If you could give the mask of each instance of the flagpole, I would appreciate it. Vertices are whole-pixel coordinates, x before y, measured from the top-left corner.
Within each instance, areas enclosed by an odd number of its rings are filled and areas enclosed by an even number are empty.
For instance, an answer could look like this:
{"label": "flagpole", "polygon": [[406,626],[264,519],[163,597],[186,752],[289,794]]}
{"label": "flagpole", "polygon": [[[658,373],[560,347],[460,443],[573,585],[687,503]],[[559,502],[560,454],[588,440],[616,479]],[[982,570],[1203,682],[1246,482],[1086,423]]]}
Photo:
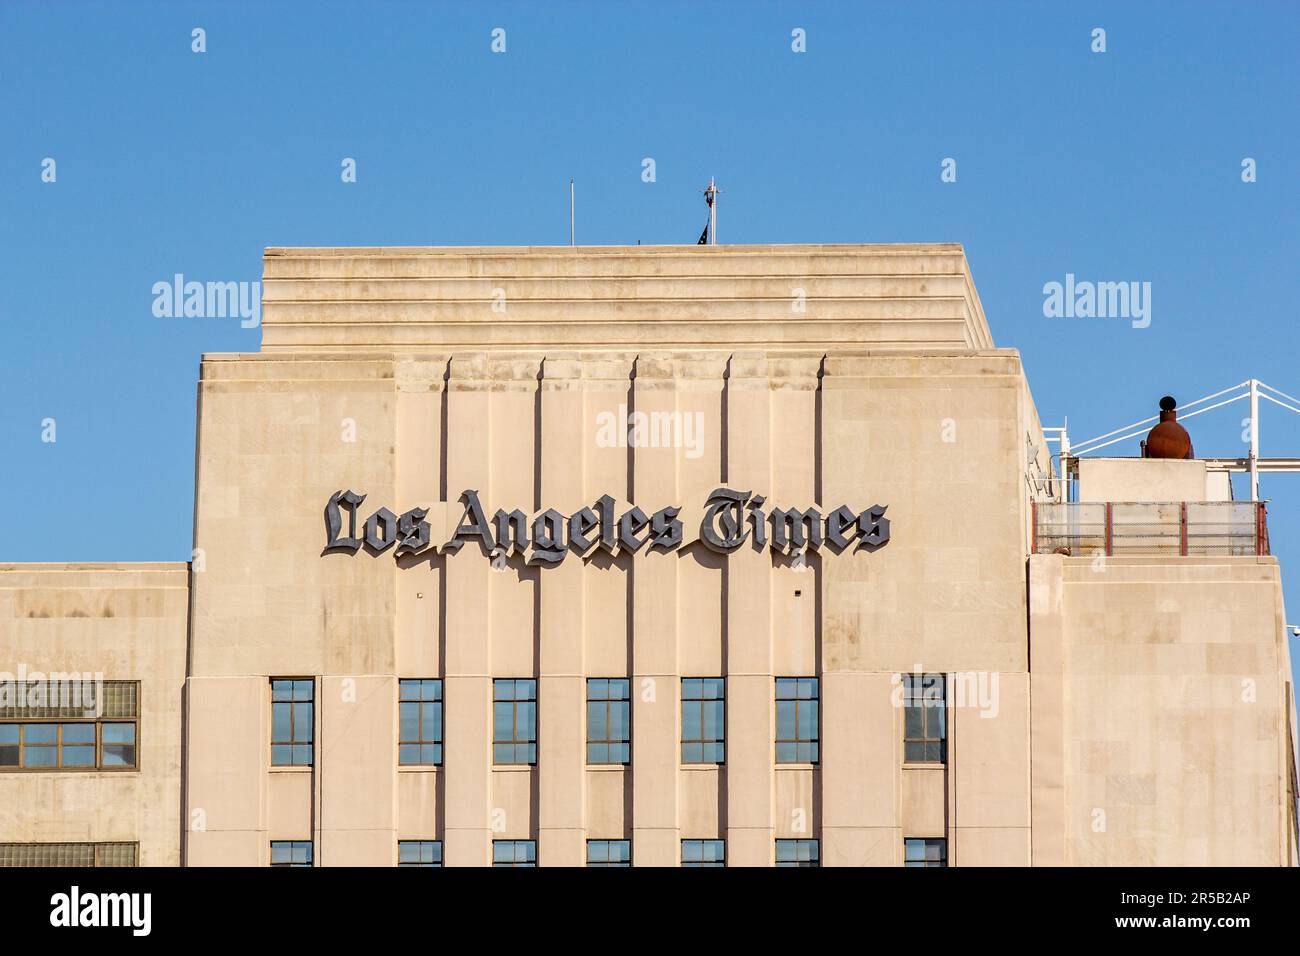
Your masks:
{"label": "flagpole", "polygon": [[717,192],[714,177],[711,177],[709,189],[710,197],[710,244],[716,244],[716,216]]}
{"label": "flagpole", "polygon": [[575,245],[575,222],[574,211],[575,207],[574,190],[574,181],[572,177],[570,180],[570,243],[571,247]]}

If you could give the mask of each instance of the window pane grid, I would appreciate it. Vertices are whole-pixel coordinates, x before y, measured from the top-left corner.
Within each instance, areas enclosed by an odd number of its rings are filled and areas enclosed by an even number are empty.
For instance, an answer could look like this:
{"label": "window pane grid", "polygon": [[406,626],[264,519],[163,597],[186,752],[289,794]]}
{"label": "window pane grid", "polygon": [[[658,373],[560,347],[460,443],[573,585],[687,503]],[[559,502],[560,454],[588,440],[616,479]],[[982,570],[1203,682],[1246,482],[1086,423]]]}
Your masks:
{"label": "window pane grid", "polygon": [[314,716],[314,680],[310,678],[272,679],[272,766],[310,766],[313,762]]}
{"label": "window pane grid", "polygon": [[398,867],[442,867],[442,841],[398,841],[399,853]]}
{"label": "window pane grid", "polygon": [[271,867],[311,867],[313,863],[313,846],[312,841],[271,841]]}
{"label": "window pane grid", "polygon": [[495,764],[535,764],[537,751],[536,705],[536,681],[532,679],[498,679],[493,681],[494,693],[494,720],[493,759]]}
{"label": "window pane grid", "polygon": [[776,759],[778,763],[816,763],[819,759],[819,687],[817,678],[776,678]]}
{"label": "window pane grid", "polygon": [[114,721],[88,719],[71,721],[0,721],[0,770],[133,770],[137,768],[137,724],[136,720]]}
{"label": "window pane grid", "polygon": [[819,867],[819,841],[815,839],[777,839],[776,844],[776,867]]}
{"label": "window pane grid", "polygon": [[688,839],[682,841],[682,859],[681,866],[686,867],[725,867],[725,845],[723,840],[715,839]]}
{"label": "window pane grid", "polygon": [[400,680],[399,719],[399,765],[441,765],[443,745],[443,720],[442,681],[434,679]]}
{"label": "window pane grid", "polygon": [[723,763],[725,759],[725,678],[683,678],[681,706],[682,736],[682,762],[690,764],[701,763]]}
{"label": "window pane grid", "polygon": [[27,682],[26,687],[12,694],[14,699],[0,706],[0,721],[31,719],[57,720],[61,719],[138,718],[139,681],[87,681],[53,682]]}
{"label": "window pane grid", "polygon": [[0,844],[0,867],[133,867],[137,865],[138,853],[138,844],[133,842],[115,842],[111,843],[36,843],[32,844],[10,843]]}
{"label": "window pane grid", "polygon": [[536,842],[531,840],[493,840],[493,867],[536,867]]}
{"label": "window pane grid", "polygon": [[587,840],[587,866],[592,867],[630,867],[630,840]]}
{"label": "window pane grid", "polygon": [[630,680],[618,678],[598,678],[587,681],[587,763],[592,764],[625,764],[630,762]]}
{"label": "window pane grid", "polygon": [[908,867],[946,867],[946,839],[940,838],[907,838],[905,844],[904,865]]}
{"label": "window pane grid", "polygon": [[946,762],[946,682],[944,674],[905,674],[904,679],[904,758],[906,762]]}

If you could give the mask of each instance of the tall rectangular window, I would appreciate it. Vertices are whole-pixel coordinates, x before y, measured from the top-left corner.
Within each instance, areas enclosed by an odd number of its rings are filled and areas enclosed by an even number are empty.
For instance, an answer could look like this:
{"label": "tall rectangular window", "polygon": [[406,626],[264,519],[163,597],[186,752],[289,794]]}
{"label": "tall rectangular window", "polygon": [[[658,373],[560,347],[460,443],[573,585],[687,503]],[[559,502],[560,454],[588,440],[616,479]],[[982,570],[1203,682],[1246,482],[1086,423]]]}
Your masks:
{"label": "tall rectangular window", "polygon": [[777,839],[776,844],[776,855],[775,866],[780,867],[819,867],[819,841],[815,839]]}
{"label": "tall rectangular window", "polygon": [[442,841],[399,841],[398,846],[399,850],[398,867],[442,867]]}
{"label": "tall rectangular window", "polygon": [[630,681],[626,679],[600,679],[587,680],[587,763],[592,764],[627,764],[630,760]]}
{"label": "tall rectangular window", "polygon": [[493,867],[536,867],[536,842],[532,840],[493,840]]}
{"label": "tall rectangular window", "polygon": [[442,681],[434,679],[404,679],[399,681],[399,765],[442,765],[443,720]]}
{"label": "tall rectangular window", "polygon": [[271,867],[313,867],[313,841],[271,841]]}
{"label": "tall rectangular window", "polygon": [[700,763],[724,763],[725,754],[725,678],[683,678],[681,705],[682,741],[682,762],[691,764]]}
{"label": "tall rectangular window", "polygon": [[133,681],[77,682],[73,691],[60,685],[32,684],[19,689],[0,709],[0,771],[81,770],[90,771],[138,769],[139,682]]}
{"label": "tall rectangular window", "polygon": [[587,840],[587,866],[592,867],[630,867],[630,840]]}
{"label": "tall rectangular window", "polygon": [[535,764],[537,758],[536,679],[496,679],[494,683],[494,733],[493,756],[495,764]]}
{"label": "tall rectangular window", "polygon": [[904,674],[904,758],[905,762],[946,762],[946,711],[944,674]]}
{"label": "tall rectangular window", "polygon": [[715,839],[687,839],[682,841],[682,859],[681,866],[686,867],[725,867],[725,845],[723,840]]}
{"label": "tall rectangular window", "polygon": [[314,680],[310,678],[288,679],[273,678],[271,682],[272,692],[272,766],[309,766],[313,764]]}
{"label": "tall rectangular window", "polygon": [[946,867],[946,839],[916,838],[907,838],[905,842],[904,866],[909,867]]}
{"label": "tall rectangular window", "polygon": [[817,763],[819,758],[819,683],[817,678],[776,678],[776,762],[781,763]]}

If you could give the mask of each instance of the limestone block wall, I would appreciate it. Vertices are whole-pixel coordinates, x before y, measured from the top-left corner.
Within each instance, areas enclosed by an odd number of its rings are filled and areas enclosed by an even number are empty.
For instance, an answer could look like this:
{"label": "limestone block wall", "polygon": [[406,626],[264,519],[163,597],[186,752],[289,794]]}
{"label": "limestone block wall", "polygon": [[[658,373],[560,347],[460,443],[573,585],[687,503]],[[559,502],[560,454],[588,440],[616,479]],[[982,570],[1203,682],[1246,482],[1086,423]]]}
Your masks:
{"label": "limestone block wall", "polygon": [[0,843],[138,842],[140,865],[175,866],[181,861],[181,692],[184,680],[188,613],[186,564],[0,564],[0,671],[15,678],[23,667],[26,674],[102,673],[104,680],[140,681],[137,769],[105,772],[70,770],[0,772]]}
{"label": "limestone block wall", "polygon": [[1035,865],[1295,865],[1293,693],[1278,566],[1275,558],[1132,557],[1097,559],[1039,555],[1030,558],[1033,716],[1033,861]]}

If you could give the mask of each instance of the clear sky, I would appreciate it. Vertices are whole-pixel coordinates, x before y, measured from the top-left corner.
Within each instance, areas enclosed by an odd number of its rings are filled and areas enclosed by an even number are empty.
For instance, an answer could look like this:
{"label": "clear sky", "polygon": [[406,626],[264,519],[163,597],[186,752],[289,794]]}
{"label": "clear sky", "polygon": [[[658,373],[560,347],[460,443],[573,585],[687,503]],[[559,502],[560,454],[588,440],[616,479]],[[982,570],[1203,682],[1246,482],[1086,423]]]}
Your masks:
{"label": "clear sky", "polygon": [[[857,3],[327,3],[60,3],[8,0],[0,5],[0,452],[5,488],[0,560],[186,560],[191,552],[196,375],[201,352],[257,351],[261,332],[234,319],[155,318],[152,285],[179,273],[203,281],[258,281],[266,245],[566,244],[569,177],[577,179],[579,243],[694,243],[706,215],[699,190],[713,174],[722,186],[718,233],[723,242],[963,242],[997,344],[1019,348],[1044,424],[1068,423],[1076,441],[1150,415],[1165,392],[1185,402],[1252,377],[1299,396],[1300,182],[1300,2],[1063,4],[1043,2]],[[1082,280],[1150,282],[1150,320],[1044,317],[1044,285],[1070,273]],[[1273,545],[1288,581],[1289,619],[1300,623],[1300,475],[1265,478]],[[1240,404],[1189,422],[1200,455],[1244,454]],[[1300,456],[1300,416],[1265,405],[1263,454]],[[341,182],[343,158],[356,160],[357,182]],[[206,53],[192,52],[193,28],[206,30]],[[491,31],[505,29],[506,52],[493,54]],[[945,158],[956,160],[956,182],[940,181]],[[794,29],[806,30],[806,53],[791,50]],[[644,158],[655,159],[656,182],[642,181]],[[1243,159],[1254,159],[1256,182],[1242,182]],[[44,419],[54,419],[57,442],[42,441]],[[1096,27],[1105,29],[1106,52],[1092,52]],[[54,158],[56,182],[43,182],[45,158]]]}

